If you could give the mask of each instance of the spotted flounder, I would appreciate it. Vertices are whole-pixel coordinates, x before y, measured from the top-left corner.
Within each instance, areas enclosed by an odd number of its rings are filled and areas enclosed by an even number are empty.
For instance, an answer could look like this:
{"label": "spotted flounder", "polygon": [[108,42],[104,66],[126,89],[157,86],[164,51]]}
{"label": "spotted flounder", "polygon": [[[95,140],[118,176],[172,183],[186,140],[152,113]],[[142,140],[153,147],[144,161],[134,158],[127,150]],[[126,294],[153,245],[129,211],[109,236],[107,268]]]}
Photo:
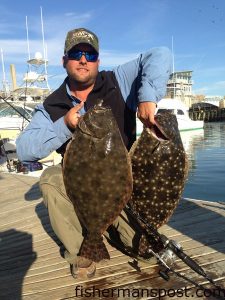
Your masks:
{"label": "spotted flounder", "polygon": [[[145,128],[137,141],[135,142],[130,151],[133,171],[133,192],[129,204],[134,212],[138,213],[146,222],[150,224],[156,229],[166,223],[169,219],[177,206],[182,194],[187,175],[188,167],[187,159],[178,128],[176,116],[170,113],[163,113],[155,116],[155,120],[156,124],[150,128]],[[146,239],[143,235],[139,243],[139,254],[143,255],[149,246]]]}
{"label": "spotted flounder", "polygon": [[74,207],[80,221],[86,231],[83,242],[80,249],[79,255],[93,261],[98,262],[104,259],[110,259],[109,254],[103,242],[102,235],[105,231],[113,222],[127,203],[131,196],[132,190],[132,172],[130,159],[121,137],[117,124],[110,108],[103,106],[102,101],[87,111],[81,119],[74,133],[71,141],[68,145],[65,155],[63,165],[63,175],[66,191]]}

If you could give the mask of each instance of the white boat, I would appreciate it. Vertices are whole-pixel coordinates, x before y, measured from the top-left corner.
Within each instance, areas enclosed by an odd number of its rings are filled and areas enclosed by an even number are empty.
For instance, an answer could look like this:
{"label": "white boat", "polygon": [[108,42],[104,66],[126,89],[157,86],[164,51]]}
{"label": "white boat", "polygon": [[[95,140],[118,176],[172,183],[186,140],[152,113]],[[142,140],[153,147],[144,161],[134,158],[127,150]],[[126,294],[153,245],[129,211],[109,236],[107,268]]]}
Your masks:
{"label": "white boat", "polygon": [[179,130],[182,131],[191,130],[202,129],[204,126],[204,121],[195,121],[190,119],[188,111],[189,109],[181,100],[177,99],[166,98],[159,101],[157,107],[157,113],[168,111],[176,115],[178,123]]}
{"label": "white boat", "polygon": [[[190,119],[188,112],[188,108],[181,100],[177,99],[166,98],[161,100],[160,100],[157,105],[156,113],[161,113],[167,111],[172,113],[175,114],[178,122],[178,125],[179,131],[186,131],[202,129],[204,128],[204,121],[195,121]],[[143,129],[143,125],[141,121],[137,118],[137,135],[138,137],[141,133]]]}
{"label": "white boat", "polygon": [[8,138],[12,139],[16,138],[21,131],[27,126],[28,122],[27,120],[30,120],[32,116],[33,111],[33,107],[28,106],[21,103],[22,104],[15,104],[12,102],[12,107],[5,103],[1,103],[0,108],[0,137],[3,138]]}

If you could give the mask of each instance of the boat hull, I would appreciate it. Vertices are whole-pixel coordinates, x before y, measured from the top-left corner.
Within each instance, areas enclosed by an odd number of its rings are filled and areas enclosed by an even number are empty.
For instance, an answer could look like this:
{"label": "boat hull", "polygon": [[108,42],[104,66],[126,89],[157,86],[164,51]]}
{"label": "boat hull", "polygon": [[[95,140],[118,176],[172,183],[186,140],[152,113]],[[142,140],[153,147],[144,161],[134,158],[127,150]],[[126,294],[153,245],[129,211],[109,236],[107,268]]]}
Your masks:
{"label": "boat hull", "polygon": [[21,132],[20,129],[10,128],[5,129],[0,128],[0,138],[3,139],[7,138],[12,139],[16,139],[17,137],[20,133]]}

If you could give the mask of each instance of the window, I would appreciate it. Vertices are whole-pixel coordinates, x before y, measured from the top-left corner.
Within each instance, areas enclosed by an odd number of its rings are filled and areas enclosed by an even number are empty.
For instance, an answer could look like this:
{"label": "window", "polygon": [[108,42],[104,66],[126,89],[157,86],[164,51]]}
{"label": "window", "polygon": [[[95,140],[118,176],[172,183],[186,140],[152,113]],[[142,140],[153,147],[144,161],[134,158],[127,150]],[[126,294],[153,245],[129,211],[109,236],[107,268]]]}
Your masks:
{"label": "window", "polygon": [[177,115],[184,115],[184,112],[182,110],[178,109],[177,111]]}

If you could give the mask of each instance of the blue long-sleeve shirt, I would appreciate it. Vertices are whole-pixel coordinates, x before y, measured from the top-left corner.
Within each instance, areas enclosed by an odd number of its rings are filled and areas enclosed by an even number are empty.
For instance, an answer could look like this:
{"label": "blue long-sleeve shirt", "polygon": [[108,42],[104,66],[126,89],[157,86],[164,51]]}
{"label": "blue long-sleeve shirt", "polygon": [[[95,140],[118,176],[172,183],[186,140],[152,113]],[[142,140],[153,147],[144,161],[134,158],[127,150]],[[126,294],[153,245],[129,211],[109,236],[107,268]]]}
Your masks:
{"label": "blue long-sleeve shirt", "polygon": [[[112,69],[116,77],[123,97],[132,110],[137,110],[137,103],[150,101],[157,103],[165,94],[167,81],[171,72],[172,60],[171,53],[167,47],[160,47],[156,48],[153,48],[139,56],[138,58]],[[34,116],[29,124],[16,140],[17,155],[20,161],[35,161],[47,156],[53,151],[57,149],[69,139],[73,135],[64,122],[64,117],[59,118],[57,121],[53,122],[41,103],[36,106]],[[75,98],[71,96],[70,91],[67,86],[67,91],[70,96],[73,104],[77,106],[78,102]],[[135,86],[138,86],[138,90],[132,85],[139,75],[139,84]],[[83,106],[79,113],[84,115],[85,111]]]}

